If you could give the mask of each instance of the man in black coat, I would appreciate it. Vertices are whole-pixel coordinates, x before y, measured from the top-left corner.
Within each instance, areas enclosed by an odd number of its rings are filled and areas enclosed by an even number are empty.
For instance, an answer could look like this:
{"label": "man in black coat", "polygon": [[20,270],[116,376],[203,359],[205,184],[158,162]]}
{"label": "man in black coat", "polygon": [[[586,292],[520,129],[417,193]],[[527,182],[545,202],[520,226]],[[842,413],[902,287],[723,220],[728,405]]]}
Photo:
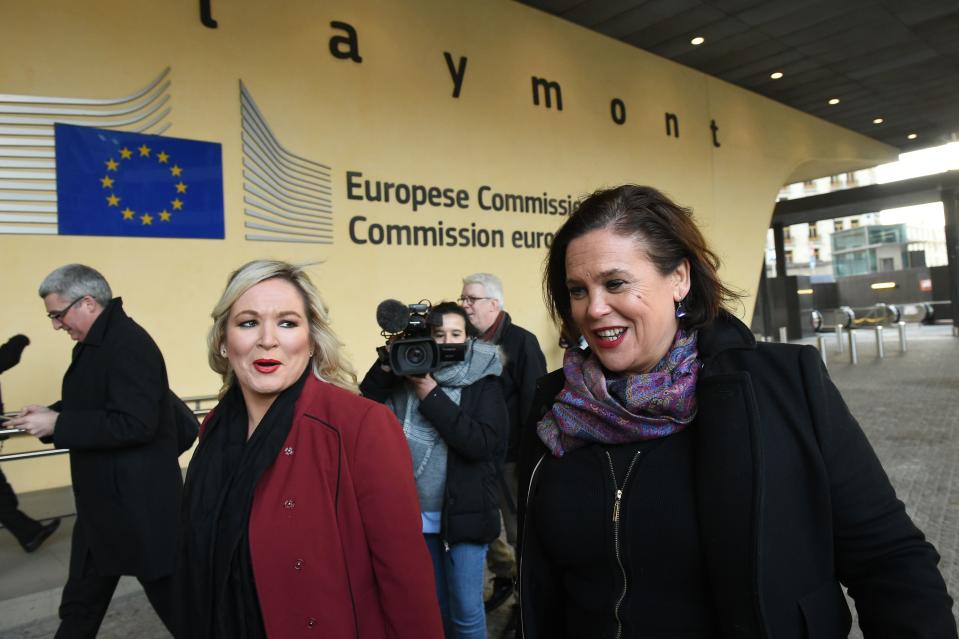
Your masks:
{"label": "man in black coat", "polygon": [[[44,525],[20,511],[17,497],[2,471],[0,471],[0,523],[13,534],[26,552],[34,552],[59,527],[60,519],[55,517]],[[29,343],[29,339],[24,335],[15,335],[0,347],[0,374],[19,363],[22,352]],[[0,414],[3,413],[2,395],[0,397]],[[7,425],[0,422],[0,429],[5,429]],[[0,434],[0,442],[8,436]]]}
{"label": "man in black coat", "polygon": [[72,478],[77,510],[69,574],[59,612],[62,623],[55,637],[95,637],[121,574],[137,576],[159,617],[170,629],[172,572],[174,567],[177,517],[182,480],[178,463],[175,426],[164,359],[150,335],[123,312],[122,299],[113,297],[109,286],[101,274],[87,266],[72,264],[58,268],[43,281],[39,290],[54,328],[65,330],[77,343],[63,381],[61,400],[50,407],[28,406],[13,424],[70,452]]}
{"label": "man in black coat", "polygon": [[535,393],[537,380],[547,374],[545,357],[534,334],[512,323],[509,314],[505,312],[502,284],[497,276],[486,273],[477,273],[464,277],[460,300],[471,322],[484,341],[500,345],[505,359],[501,380],[509,414],[509,443],[503,467],[500,504],[508,545],[497,539],[490,545],[488,560],[490,570],[494,575],[493,593],[487,603],[487,610],[497,607],[512,593],[516,570],[515,556],[517,479],[516,474],[517,446],[520,439],[520,431],[530,411]]}

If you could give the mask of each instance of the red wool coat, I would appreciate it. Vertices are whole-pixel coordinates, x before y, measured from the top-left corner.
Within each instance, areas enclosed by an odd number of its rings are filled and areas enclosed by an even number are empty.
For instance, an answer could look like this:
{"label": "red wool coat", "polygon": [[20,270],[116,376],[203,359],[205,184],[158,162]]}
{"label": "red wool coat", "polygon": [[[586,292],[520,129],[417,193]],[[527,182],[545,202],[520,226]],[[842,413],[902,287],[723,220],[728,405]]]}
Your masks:
{"label": "red wool coat", "polygon": [[262,477],[256,489],[249,525],[249,540],[257,591],[267,634],[278,638],[310,637],[375,639],[390,638],[442,639],[443,633],[435,590],[432,565],[421,532],[421,520],[409,451],[400,424],[386,407],[320,381],[310,375],[296,404],[292,428],[275,463]]}

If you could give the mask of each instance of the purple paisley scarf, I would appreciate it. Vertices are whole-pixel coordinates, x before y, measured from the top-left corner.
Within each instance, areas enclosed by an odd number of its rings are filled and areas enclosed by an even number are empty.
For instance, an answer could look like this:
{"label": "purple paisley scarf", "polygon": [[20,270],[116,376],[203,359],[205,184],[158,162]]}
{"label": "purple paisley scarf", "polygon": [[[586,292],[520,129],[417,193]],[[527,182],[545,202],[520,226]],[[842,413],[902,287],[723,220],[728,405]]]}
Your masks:
{"label": "purple paisley scarf", "polygon": [[578,349],[567,349],[564,359],[565,385],[551,409],[537,425],[537,434],[556,457],[592,442],[615,444],[660,438],[679,432],[691,423],[696,414],[695,388],[700,366],[698,359],[696,330],[688,334],[680,328],[666,357],[650,373],[625,375],[607,379],[595,354],[586,355]]}

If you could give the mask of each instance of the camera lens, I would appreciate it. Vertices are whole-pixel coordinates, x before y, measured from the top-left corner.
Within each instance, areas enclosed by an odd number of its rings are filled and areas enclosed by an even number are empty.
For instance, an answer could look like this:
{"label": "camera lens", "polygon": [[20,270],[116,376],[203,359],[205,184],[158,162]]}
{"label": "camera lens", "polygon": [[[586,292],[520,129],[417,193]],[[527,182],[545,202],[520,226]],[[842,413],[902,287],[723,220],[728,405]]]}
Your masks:
{"label": "camera lens", "polygon": [[410,365],[417,366],[422,364],[426,361],[427,355],[426,349],[423,347],[418,345],[416,346],[412,346],[405,351],[404,355],[406,360]]}

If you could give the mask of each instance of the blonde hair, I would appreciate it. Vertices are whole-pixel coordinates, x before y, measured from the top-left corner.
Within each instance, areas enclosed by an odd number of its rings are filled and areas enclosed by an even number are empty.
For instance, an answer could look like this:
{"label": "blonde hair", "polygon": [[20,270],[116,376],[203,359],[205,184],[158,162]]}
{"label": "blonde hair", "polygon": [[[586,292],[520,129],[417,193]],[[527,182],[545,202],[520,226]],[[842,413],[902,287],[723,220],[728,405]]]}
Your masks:
{"label": "blonde hair", "polygon": [[220,392],[221,398],[235,381],[235,375],[229,364],[229,360],[221,355],[221,348],[224,342],[227,323],[232,306],[244,293],[257,284],[270,279],[281,279],[294,285],[302,296],[306,310],[312,349],[312,371],[316,378],[355,393],[358,389],[355,370],[342,353],[343,344],[338,339],[330,326],[328,311],[318,292],[302,266],[275,260],[254,260],[242,266],[230,275],[226,287],[210,315],[214,322],[208,334],[208,359],[211,369],[220,374],[224,382]]}

